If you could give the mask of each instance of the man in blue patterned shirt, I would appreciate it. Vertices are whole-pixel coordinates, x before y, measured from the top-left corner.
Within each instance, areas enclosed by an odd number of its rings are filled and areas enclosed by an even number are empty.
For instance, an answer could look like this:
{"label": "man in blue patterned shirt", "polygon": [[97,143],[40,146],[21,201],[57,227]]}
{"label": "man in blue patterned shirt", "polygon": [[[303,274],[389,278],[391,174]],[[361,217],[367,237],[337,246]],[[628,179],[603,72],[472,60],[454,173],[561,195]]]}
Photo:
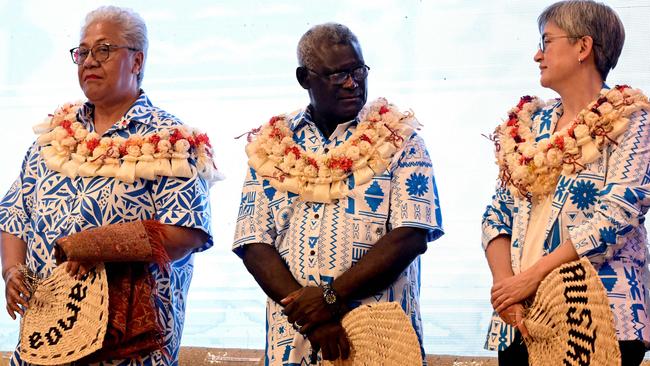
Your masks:
{"label": "man in blue patterned shirt", "polygon": [[[250,168],[245,180],[233,247],[234,252],[242,258],[246,267],[269,297],[267,301],[267,338],[265,364],[270,365],[299,365],[348,357],[350,349],[348,339],[341,325],[341,317],[349,310],[362,304],[393,301],[399,303],[410,319],[422,345],[422,331],[419,307],[419,255],[426,251],[428,243],[442,236],[441,216],[431,161],[423,141],[416,133],[407,136],[382,173],[377,173],[365,183],[356,184],[352,174],[344,181],[350,192],[345,197],[325,202],[317,202],[300,193],[282,190],[271,184],[268,177]],[[359,124],[358,115],[366,103],[368,68],[365,64],[357,38],[346,26],[328,23],[315,26],[303,35],[298,46],[299,66],[296,71],[297,80],[310,96],[310,106],[287,119],[292,138],[300,149],[293,154],[325,154],[349,140]],[[321,357],[314,357],[319,349]]]}
{"label": "man in blue patterned shirt", "polygon": [[[68,136],[64,128],[47,147],[35,142],[25,156],[20,175],[0,203],[0,230],[2,234],[2,273],[6,289],[7,310],[14,319],[16,314],[24,314],[29,294],[18,266],[23,264],[40,276],[48,276],[56,266],[54,248],[58,239],[99,227],[110,228],[113,224],[154,219],[162,224],[164,248],[173,261],[169,270],[163,270],[153,263],[147,266],[154,282],[152,291],[162,332],[162,349],[132,358],[100,361],[98,365],[177,365],[187,294],[193,271],[193,253],[212,247],[211,220],[207,181],[197,174],[197,159],[191,157],[185,160],[191,173],[182,177],[172,174],[147,179],[135,177],[130,183],[119,179],[114,175],[60,169],[45,157],[47,149],[56,145],[60,152],[71,152],[65,146],[76,146],[75,156],[89,155],[88,162],[98,165],[109,152],[105,151],[96,160],[91,153],[107,146],[116,147],[122,141],[142,142],[144,136],[155,134],[169,137],[169,131],[179,131],[185,128],[177,118],[154,106],[140,88],[147,48],[146,26],[140,16],[127,9],[109,6],[100,8],[88,14],[82,33],[79,47],[71,50],[72,59],[78,66],[79,84],[89,100],[71,115],[66,128],[74,133]],[[73,275],[87,271],[88,264],[67,262],[68,269]],[[17,350],[10,361],[10,365],[27,365]],[[135,145],[125,144],[121,156]],[[153,299],[135,299],[149,303]]]}

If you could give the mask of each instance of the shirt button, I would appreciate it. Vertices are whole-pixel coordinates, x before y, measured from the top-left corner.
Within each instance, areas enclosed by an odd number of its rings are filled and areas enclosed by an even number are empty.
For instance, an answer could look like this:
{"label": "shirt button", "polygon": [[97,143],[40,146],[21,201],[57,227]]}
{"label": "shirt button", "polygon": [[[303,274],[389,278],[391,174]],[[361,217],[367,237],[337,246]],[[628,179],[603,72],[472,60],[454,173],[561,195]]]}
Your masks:
{"label": "shirt button", "polygon": [[320,217],[318,213],[317,212],[314,216],[315,219],[318,219]]}
{"label": "shirt button", "polygon": [[315,251],[313,250],[311,250],[310,253],[311,256],[314,256],[315,255]]}
{"label": "shirt button", "polygon": [[329,151],[329,148],[325,147],[327,148],[324,148],[324,152],[326,155]]}
{"label": "shirt button", "polygon": [[376,230],[376,234],[378,234],[378,235],[383,233],[383,229],[381,228],[377,228]]}

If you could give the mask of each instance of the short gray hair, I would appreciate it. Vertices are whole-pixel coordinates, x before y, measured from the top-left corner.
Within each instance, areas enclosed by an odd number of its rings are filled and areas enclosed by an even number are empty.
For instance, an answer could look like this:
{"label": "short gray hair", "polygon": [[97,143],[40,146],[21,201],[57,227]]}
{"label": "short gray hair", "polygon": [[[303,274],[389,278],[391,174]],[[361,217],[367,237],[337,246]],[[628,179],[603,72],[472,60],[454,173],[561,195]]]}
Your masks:
{"label": "short gray hair", "polygon": [[322,42],[326,42],[330,45],[341,44],[349,44],[356,43],[358,46],[358,39],[350,29],[344,25],[330,22],[313,26],[301,38],[297,47],[297,55],[299,66],[304,66],[310,68],[314,68],[315,60],[314,52],[316,46]]}
{"label": "short gray hair", "polygon": [[547,22],[552,22],[572,36],[591,36],[594,43],[593,50],[596,66],[604,82],[610,70],[616,66],[624,44],[625,38],[624,26],[615,11],[607,5],[589,0],[573,0],[569,1],[562,1],[552,4],[543,11],[538,18],[538,26],[541,33]]}
{"label": "short gray hair", "polygon": [[139,88],[141,86],[144,74],[144,68],[147,57],[148,45],[147,27],[142,17],[137,13],[131,9],[114,6],[102,6],[88,13],[85,19],[85,22],[81,29],[81,37],[83,37],[87,29],[91,24],[99,22],[111,22],[116,24],[120,27],[122,35],[126,40],[128,46],[135,48],[142,51],[144,55],[143,63],[137,78]]}

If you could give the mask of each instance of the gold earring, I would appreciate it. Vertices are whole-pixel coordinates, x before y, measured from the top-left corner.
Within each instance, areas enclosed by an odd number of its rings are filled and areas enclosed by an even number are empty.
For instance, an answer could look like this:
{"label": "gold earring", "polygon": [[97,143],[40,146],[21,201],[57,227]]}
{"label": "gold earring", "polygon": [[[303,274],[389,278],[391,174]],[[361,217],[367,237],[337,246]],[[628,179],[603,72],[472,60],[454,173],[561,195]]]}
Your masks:
{"label": "gold earring", "polygon": [[582,59],[578,58],[578,63],[581,64],[582,63]]}

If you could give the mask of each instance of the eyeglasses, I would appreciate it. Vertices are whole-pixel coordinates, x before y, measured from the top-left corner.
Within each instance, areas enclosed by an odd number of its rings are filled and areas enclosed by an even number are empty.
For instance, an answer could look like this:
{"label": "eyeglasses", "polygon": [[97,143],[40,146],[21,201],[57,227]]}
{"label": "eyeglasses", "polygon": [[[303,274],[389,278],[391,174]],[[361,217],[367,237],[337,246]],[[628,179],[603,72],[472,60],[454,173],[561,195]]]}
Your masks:
{"label": "eyeglasses", "polygon": [[306,67],[305,68],[309,71],[321,77],[328,79],[331,84],[337,85],[341,85],[345,83],[350,75],[355,82],[360,82],[366,79],[368,75],[368,71],[371,69],[367,65],[363,65],[350,70],[337,72],[323,75],[318,73],[315,71]]}
{"label": "eyeglasses", "polygon": [[[587,36],[561,35],[563,36],[542,36],[538,44],[538,47],[541,52],[544,53],[546,49],[548,43],[555,39],[566,38],[579,39]],[[593,46],[600,46],[600,44],[596,42],[592,42]]]}
{"label": "eyeglasses", "polygon": [[98,44],[89,49],[84,47],[76,47],[69,50],[73,62],[78,65],[83,64],[89,55],[92,55],[95,60],[100,63],[104,62],[108,59],[110,55],[110,51],[116,49],[125,48],[132,51],[139,51],[138,49],[128,46],[121,46],[106,43],[102,44]]}

